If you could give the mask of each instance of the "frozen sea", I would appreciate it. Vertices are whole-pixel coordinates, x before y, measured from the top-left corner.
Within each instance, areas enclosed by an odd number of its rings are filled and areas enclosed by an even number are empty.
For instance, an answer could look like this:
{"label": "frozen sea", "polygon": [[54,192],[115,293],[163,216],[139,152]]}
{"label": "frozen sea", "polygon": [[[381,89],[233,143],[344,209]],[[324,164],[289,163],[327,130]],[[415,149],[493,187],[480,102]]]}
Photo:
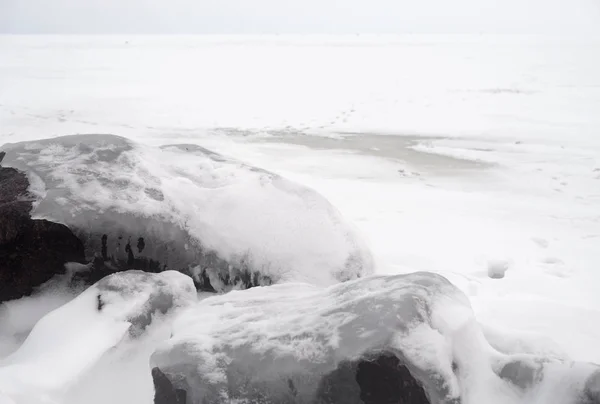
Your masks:
{"label": "frozen sea", "polygon": [[[500,36],[404,36],[291,37],[287,36],[224,37],[206,36],[0,36],[0,144],[79,133],[111,133],[149,144],[195,143],[285,176],[318,190],[364,233],[376,258],[376,272],[390,274],[423,270],[441,273],[468,294],[479,321],[489,329],[538,339],[540,347],[564,352],[576,360],[600,362],[600,109],[600,39]],[[58,299],[48,306],[23,308],[34,319],[62,302]],[[15,312],[0,309],[0,320],[15,322]],[[28,321],[22,319],[15,327],[26,331]],[[3,335],[14,331],[0,330],[0,357]],[[489,273],[505,275],[494,280]]]}

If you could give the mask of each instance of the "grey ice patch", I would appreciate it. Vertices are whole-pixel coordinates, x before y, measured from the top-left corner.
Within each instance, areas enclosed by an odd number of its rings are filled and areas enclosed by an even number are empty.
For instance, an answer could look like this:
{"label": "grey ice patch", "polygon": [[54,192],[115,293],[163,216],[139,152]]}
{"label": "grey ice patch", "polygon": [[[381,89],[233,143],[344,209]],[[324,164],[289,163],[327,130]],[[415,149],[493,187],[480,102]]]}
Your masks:
{"label": "grey ice patch", "polygon": [[540,237],[532,237],[531,240],[541,248],[547,248],[549,244],[548,240],[545,239]]}
{"label": "grey ice patch", "polygon": [[118,149],[101,149],[95,152],[98,161],[107,162],[111,162],[117,160],[121,155],[122,151],[124,151],[129,150],[126,148],[122,148]]}
{"label": "grey ice patch", "polygon": [[533,363],[528,363],[517,359],[516,361],[505,364],[499,373],[499,375],[502,379],[506,380],[522,389],[528,388],[541,381],[543,377],[542,369],[541,365]]}
{"label": "grey ice patch", "polygon": [[93,265],[93,263],[83,264],[75,262],[69,262],[65,263],[66,274],[69,278],[72,281],[76,274],[84,273],[88,272],[92,269]]}
{"label": "grey ice patch", "polygon": [[145,194],[149,196],[151,198],[157,201],[164,201],[164,194],[159,190],[155,188],[145,188],[144,190]]}
{"label": "grey ice patch", "polygon": [[[152,282],[154,275],[141,271],[126,271],[128,272],[119,273],[108,276],[96,283],[96,287],[101,291],[117,292],[120,295],[125,298],[133,295],[138,292],[144,290],[146,284]],[[164,281],[158,281],[158,285],[164,285]]]}
{"label": "grey ice patch", "polygon": [[544,264],[553,265],[557,265],[564,264],[564,262],[560,259],[556,257],[552,257],[550,256],[542,259],[541,262]]}
{"label": "grey ice patch", "polygon": [[161,146],[161,149],[166,150],[176,150],[187,153],[205,156],[216,162],[234,164],[254,172],[265,175],[269,178],[278,178],[280,177],[276,174],[258,167],[252,166],[227,157],[198,145],[194,144],[173,144],[171,145],[167,145]]}
{"label": "grey ice patch", "polygon": [[222,155],[218,153],[212,151],[201,146],[194,144],[174,144],[168,145],[161,146],[161,149],[166,150],[170,150],[175,149],[179,151],[186,152],[194,154],[200,154],[208,157],[215,161],[223,162],[230,161]]}
{"label": "grey ice patch", "polygon": [[164,315],[174,307],[174,300],[172,295],[164,292],[158,292],[151,295],[146,304],[145,310],[136,315],[128,317],[128,321],[132,324],[129,330],[132,337],[136,337],[142,334],[145,329],[152,323],[154,315]]}
{"label": "grey ice patch", "polygon": [[584,395],[587,400],[583,402],[586,404],[600,404],[600,370],[595,371],[586,382],[584,386]]}
{"label": "grey ice patch", "polygon": [[97,310],[100,311],[104,310],[105,306],[111,304],[112,300],[111,294],[115,294],[119,296],[124,300],[131,298],[135,298],[136,294],[145,293],[150,286],[152,289],[147,300],[140,311],[129,314],[125,319],[132,324],[129,330],[131,336],[135,338],[142,334],[151,323],[155,315],[164,315],[172,309],[175,305],[173,291],[169,289],[167,282],[159,278],[160,275],[152,274],[141,271],[128,271],[111,275],[101,280],[95,285],[100,292],[97,297]]}

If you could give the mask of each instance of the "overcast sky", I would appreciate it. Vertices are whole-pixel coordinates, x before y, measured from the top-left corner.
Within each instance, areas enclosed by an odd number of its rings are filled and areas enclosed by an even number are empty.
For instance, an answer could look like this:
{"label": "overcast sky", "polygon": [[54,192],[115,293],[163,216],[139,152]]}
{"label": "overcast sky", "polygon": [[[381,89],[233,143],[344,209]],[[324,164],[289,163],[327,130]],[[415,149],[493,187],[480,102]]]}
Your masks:
{"label": "overcast sky", "polygon": [[227,34],[250,33],[464,33],[595,34],[600,33],[600,0],[0,0],[0,33],[212,33]]}

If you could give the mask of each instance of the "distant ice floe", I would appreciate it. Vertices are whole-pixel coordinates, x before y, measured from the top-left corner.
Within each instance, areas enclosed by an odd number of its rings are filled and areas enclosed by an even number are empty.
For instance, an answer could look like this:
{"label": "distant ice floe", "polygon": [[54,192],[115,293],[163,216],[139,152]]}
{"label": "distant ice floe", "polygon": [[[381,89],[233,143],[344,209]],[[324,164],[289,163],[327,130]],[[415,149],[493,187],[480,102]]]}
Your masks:
{"label": "distant ice floe", "polygon": [[534,403],[573,404],[599,403],[600,370],[598,366],[536,353],[519,351],[520,339],[505,338],[503,342],[508,353],[501,353],[491,346],[474,316],[466,296],[443,277],[428,272],[404,275],[369,277],[325,288],[304,284],[285,284],[233,292],[201,301],[189,307],[175,320],[173,336],[152,355],[151,364],[156,391],[155,404],[246,403],[341,403],[347,404],[406,402],[441,404],[530,404]]}
{"label": "distant ice floe", "polygon": [[[167,271],[160,274],[151,274],[140,271],[127,271],[106,277],[70,302],[51,312],[38,321],[23,345],[14,353],[0,362],[0,403],[35,404],[67,404],[105,402],[116,402],[113,393],[120,402],[127,402],[127,394],[136,395],[147,393],[146,400],[152,400],[152,384],[147,367],[147,358],[158,343],[170,335],[169,323],[176,313],[196,300],[196,290],[191,278],[176,271]],[[115,384],[127,383],[128,391],[115,390]]]}
{"label": "distant ice floe", "polygon": [[353,279],[373,271],[372,257],[364,242],[354,229],[327,200],[316,192],[274,174],[227,158],[196,145],[172,145],[159,148],[142,145],[121,137],[109,135],[74,135],[44,140],[3,145],[1,149],[6,152],[2,165],[26,172],[30,183],[30,193],[34,198],[32,216],[67,225],[85,246],[86,258],[103,266],[102,276],[118,269],[140,269],[155,272],[170,268],[191,274],[199,287],[219,291],[287,281],[297,281],[326,285]]}

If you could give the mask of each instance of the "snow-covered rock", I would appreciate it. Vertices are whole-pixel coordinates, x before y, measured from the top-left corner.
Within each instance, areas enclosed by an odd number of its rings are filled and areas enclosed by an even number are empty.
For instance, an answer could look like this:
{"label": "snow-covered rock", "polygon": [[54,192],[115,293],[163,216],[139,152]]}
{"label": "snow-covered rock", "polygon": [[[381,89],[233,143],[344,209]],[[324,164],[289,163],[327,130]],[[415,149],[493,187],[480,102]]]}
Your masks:
{"label": "snow-covered rock", "polygon": [[278,403],[374,403],[530,404],[534,403],[573,404],[600,403],[598,391],[600,372],[597,365],[572,362],[529,354],[501,354],[489,344],[475,319],[466,296],[443,277],[428,272],[404,275],[368,277],[324,288],[306,284],[284,284],[233,292],[203,300],[187,308],[175,320],[172,337],[152,355],[151,364],[156,391],[155,404]]}
{"label": "snow-covered rock", "polygon": [[[115,383],[111,383],[111,373],[122,377],[121,384],[127,385],[126,392],[137,398],[126,402],[144,403],[143,393],[150,394],[145,401],[152,400],[152,383],[147,366],[149,355],[158,343],[168,338],[170,334],[170,319],[182,308],[196,301],[196,290],[190,277],[175,271],[166,271],[159,274],[152,274],[139,271],[127,271],[108,276],[88,289],[70,302],[44,316],[35,326],[21,347],[15,352],[0,362],[0,402],[11,399],[18,404],[35,404],[48,403],[65,404],[76,403],[117,402],[109,396],[124,393],[115,391]],[[129,374],[120,373],[119,362],[129,363]],[[97,367],[105,367],[110,363],[108,370],[98,377]]]}
{"label": "snow-covered rock", "polygon": [[[75,135],[37,141],[8,144],[1,147],[5,154],[0,168],[12,176],[26,174],[28,183],[27,194],[19,188],[10,202],[25,201],[29,204],[23,208],[33,219],[66,225],[85,246],[85,259],[94,262],[92,282],[121,269],[139,269],[152,272],[171,269],[191,274],[200,288],[218,291],[288,281],[297,281],[327,285],[356,278],[372,271],[372,257],[354,229],[325,198],[313,191],[274,174],[224,157],[196,145],[175,145],[158,148],[139,144],[121,137],[109,135]],[[0,273],[13,269],[0,262]]]}
{"label": "snow-covered rock", "polygon": [[510,266],[510,262],[506,260],[498,259],[493,259],[488,261],[487,268],[488,276],[493,279],[503,279]]}

